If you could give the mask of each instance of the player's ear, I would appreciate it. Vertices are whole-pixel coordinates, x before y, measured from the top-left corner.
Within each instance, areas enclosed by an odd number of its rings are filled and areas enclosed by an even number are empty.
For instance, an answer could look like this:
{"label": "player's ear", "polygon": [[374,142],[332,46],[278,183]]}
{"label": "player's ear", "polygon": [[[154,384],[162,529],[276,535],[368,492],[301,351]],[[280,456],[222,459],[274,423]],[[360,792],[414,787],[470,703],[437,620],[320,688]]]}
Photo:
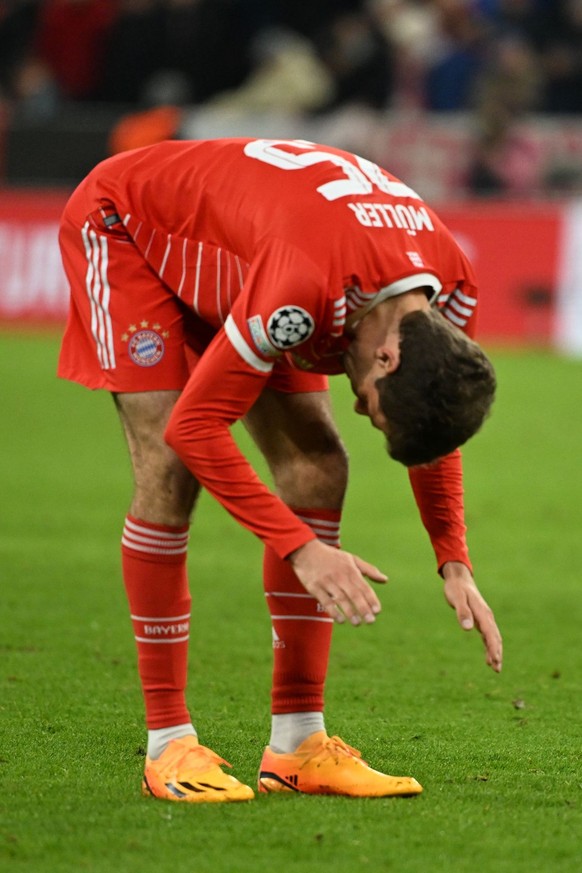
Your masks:
{"label": "player's ear", "polygon": [[400,346],[398,340],[395,344],[388,339],[376,349],[376,360],[382,367],[386,374],[394,372],[400,364]]}

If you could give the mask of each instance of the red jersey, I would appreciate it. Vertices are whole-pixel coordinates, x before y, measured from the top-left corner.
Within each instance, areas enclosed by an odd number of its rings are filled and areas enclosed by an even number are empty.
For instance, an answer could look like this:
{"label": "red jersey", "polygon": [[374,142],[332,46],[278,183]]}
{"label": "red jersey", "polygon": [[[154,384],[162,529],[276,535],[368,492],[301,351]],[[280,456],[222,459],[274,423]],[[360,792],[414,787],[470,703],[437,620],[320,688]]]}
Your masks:
{"label": "red jersey", "polygon": [[[197,142],[169,142],[116,156],[97,167],[86,181],[101,200],[110,200],[145,259],[165,283],[206,322],[217,328],[228,321],[232,339],[237,331],[253,353],[267,363],[290,348],[296,349],[298,358],[316,365],[336,338],[342,337],[347,320],[382,293],[388,294],[423,285],[433,289],[455,323],[471,332],[471,318],[476,302],[476,282],[470,264],[446,228],[417,194],[390,174],[370,162],[340,150],[299,141],[229,139]],[[291,306],[306,312],[297,335],[283,315],[273,318],[278,309]],[[216,281],[205,284],[204,277],[211,270]],[[199,293],[211,283],[212,293]]]}
{"label": "red jersey", "polygon": [[[230,139],[198,142],[169,142],[118,155],[99,165],[82,184],[86,214],[98,207],[116,216],[153,271],[215,334],[181,396],[170,426],[187,435],[188,453],[183,459],[196,477],[235,517],[284,557],[313,537],[309,529],[260,482],[235,445],[228,428],[254,404],[278,359],[290,356],[295,366],[321,372],[341,372],[347,330],[381,299],[424,286],[448,318],[473,335],[477,297],[476,282],[468,260],[433,211],[411,189],[372,162],[340,150],[303,141]],[[434,489],[435,473],[414,472],[412,482],[439,560],[466,560],[459,457],[457,452],[437,468],[451,470]],[[442,491],[447,520],[443,528],[443,511],[432,511],[425,498],[433,505]]]}

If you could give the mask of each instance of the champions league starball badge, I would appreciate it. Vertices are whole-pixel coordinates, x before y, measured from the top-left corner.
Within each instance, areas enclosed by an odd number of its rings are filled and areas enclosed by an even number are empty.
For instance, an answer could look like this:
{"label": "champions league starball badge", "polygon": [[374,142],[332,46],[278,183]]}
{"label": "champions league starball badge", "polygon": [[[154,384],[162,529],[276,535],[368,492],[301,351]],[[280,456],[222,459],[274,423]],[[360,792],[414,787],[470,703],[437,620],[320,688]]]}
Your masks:
{"label": "champions league starball badge", "polygon": [[164,342],[161,336],[156,332],[152,330],[139,330],[130,339],[128,345],[128,353],[133,362],[139,366],[144,367],[150,367],[155,365],[162,359],[165,349]]}
{"label": "champions league starball badge", "polygon": [[295,306],[285,306],[274,311],[267,322],[267,332],[270,340],[275,348],[284,351],[302,343],[310,337],[314,330],[315,324],[311,315],[301,307]]}

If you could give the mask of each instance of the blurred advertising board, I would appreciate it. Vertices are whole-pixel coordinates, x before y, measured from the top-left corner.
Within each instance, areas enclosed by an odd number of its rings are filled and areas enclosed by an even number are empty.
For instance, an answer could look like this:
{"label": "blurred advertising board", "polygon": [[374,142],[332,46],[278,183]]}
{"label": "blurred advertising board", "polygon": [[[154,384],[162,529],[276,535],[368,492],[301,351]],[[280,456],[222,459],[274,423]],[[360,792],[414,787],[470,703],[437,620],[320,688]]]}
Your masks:
{"label": "blurred advertising board", "polygon": [[12,189],[0,191],[0,321],[5,322],[61,322],[66,318],[68,293],[66,280],[61,263],[58,241],[59,218],[68,196],[68,192]]}

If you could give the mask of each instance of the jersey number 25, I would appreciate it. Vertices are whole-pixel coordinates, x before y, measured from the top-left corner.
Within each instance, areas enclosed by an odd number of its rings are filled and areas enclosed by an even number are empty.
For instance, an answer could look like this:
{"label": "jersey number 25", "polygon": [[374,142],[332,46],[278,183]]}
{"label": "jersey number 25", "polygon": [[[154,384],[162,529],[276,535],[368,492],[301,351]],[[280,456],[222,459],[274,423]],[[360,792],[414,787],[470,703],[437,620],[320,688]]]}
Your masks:
{"label": "jersey number 25", "polygon": [[302,140],[272,140],[263,139],[251,141],[244,146],[244,153],[248,156],[284,170],[300,170],[318,163],[329,162],[342,169],[345,178],[324,183],[315,189],[326,199],[332,201],[348,196],[371,194],[375,189],[395,197],[404,197],[420,199],[419,195],[403,183],[389,179],[375,163],[356,155],[352,155],[355,164],[346,157],[320,148],[313,143]]}

